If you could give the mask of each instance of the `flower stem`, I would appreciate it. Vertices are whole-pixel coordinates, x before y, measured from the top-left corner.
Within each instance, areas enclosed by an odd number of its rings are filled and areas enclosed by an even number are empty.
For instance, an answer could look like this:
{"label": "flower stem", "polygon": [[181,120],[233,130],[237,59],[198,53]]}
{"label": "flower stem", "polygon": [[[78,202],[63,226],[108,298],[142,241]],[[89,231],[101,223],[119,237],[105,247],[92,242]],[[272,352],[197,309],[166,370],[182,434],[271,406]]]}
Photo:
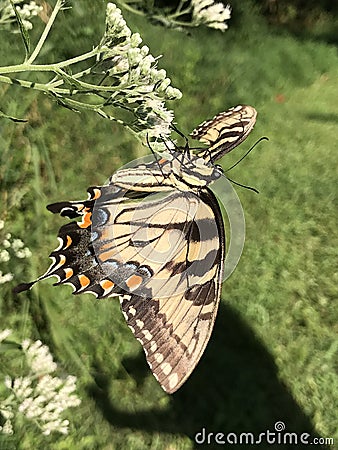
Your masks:
{"label": "flower stem", "polygon": [[37,57],[40,52],[43,45],[47,37],[52,26],[59,11],[63,5],[64,4],[64,0],[57,0],[57,2],[53,11],[39,40],[35,49],[27,61],[28,64],[32,64],[33,62]]}
{"label": "flower stem", "polygon": [[39,71],[45,72],[52,71],[57,71],[57,69],[65,67],[82,61],[95,56],[102,51],[97,47],[91,51],[68,60],[53,64],[32,64],[26,63],[22,64],[3,67],[0,67],[0,74],[23,72],[28,71],[34,72]]}

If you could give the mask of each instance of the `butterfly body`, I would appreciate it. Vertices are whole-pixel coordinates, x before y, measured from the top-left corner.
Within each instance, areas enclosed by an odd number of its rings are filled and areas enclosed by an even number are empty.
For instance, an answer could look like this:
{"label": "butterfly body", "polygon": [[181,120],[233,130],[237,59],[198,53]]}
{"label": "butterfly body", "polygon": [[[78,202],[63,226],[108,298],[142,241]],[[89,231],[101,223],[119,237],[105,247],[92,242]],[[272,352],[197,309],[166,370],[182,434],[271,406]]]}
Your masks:
{"label": "butterfly body", "polygon": [[239,106],[221,114],[197,127],[192,134],[195,138],[208,143],[209,147],[193,153],[188,147],[162,153],[161,159],[118,170],[110,179],[107,185],[88,188],[88,200],[73,202],[60,202],[47,206],[50,211],[72,219],[81,218],[61,227],[58,236],[61,245],[50,254],[52,263],[47,272],[34,282],[18,285],[17,292],[31,288],[36,281],[52,276],[57,276],[57,284],[71,284],[74,294],[91,293],[100,298],[119,296],[123,314],[131,330],[144,349],[148,363],[155,377],[166,392],[173,393],[186,381],[197,364],[210,338],[220,300],[225,250],[225,235],[222,215],[216,197],[208,186],[223,174],[213,162],[229,151],[246,137],[255,123],[256,111],[250,106]]}
{"label": "butterfly body", "polygon": [[174,188],[183,191],[204,187],[216,180],[221,176],[220,169],[211,164],[206,162],[203,158],[190,154],[189,150],[187,154],[180,152],[174,151],[171,153],[166,153],[162,154],[160,159],[147,164],[142,164],[136,167],[119,170],[110,178],[110,183],[125,189],[131,188],[136,191],[153,192],[167,191]]}

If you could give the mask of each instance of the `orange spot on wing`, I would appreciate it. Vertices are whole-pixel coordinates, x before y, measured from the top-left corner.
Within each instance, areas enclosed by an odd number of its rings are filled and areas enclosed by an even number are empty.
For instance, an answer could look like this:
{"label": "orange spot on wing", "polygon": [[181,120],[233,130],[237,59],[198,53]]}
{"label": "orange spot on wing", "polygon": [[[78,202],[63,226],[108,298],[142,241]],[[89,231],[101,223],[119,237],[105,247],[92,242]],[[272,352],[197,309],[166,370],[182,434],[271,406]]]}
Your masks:
{"label": "orange spot on wing", "polygon": [[101,191],[98,189],[94,189],[94,195],[93,199],[98,199],[101,195]]}
{"label": "orange spot on wing", "polygon": [[64,269],[65,273],[65,278],[68,279],[73,275],[73,269],[69,268],[66,268]]}
{"label": "orange spot on wing", "polygon": [[142,282],[142,277],[138,275],[133,275],[127,279],[126,282],[127,287],[132,290],[132,289],[136,289]]}
{"label": "orange spot on wing", "polygon": [[79,227],[84,228],[86,228],[90,226],[92,222],[91,223],[91,218],[92,214],[89,210],[89,208],[86,208],[86,212],[85,212],[83,217],[82,222],[79,223]]}
{"label": "orange spot on wing", "polygon": [[67,236],[67,242],[64,248],[65,249],[69,247],[72,243],[72,239],[68,234]]}
{"label": "orange spot on wing", "polygon": [[90,283],[90,279],[87,276],[83,275],[79,275],[78,278],[82,288],[83,288],[87,287]]}
{"label": "orange spot on wing", "polygon": [[100,283],[101,287],[105,290],[107,290],[111,288],[116,284],[109,280],[102,280]]}
{"label": "orange spot on wing", "polygon": [[167,159],[163,158],[161,158],[158,162],[159,164],[163,164],[167,162]]}

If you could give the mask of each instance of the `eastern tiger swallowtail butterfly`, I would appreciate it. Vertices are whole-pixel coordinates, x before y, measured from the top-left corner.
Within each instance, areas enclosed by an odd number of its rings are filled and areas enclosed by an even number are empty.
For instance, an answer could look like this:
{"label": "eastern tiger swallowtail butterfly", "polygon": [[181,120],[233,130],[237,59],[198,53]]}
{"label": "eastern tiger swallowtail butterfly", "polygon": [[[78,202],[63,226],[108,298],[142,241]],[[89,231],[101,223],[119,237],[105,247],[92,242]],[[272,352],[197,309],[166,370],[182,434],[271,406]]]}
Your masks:
{"label": "eastern tiger swallowtail butterfly", "polygon": [[161,159],[119,170],[111,177],[107,185],[88,188],[88,201],[58,202],[47,207],[50,211],[72,219],[80,217],[82,221],[74,221],[61,227],[58,236],[60,246],[50,254],[52,263],[46,273],[33,282],[21,284],[14,289],[18,292],[29,289],[38,281],[54,275],[59,279],[54,285],[69,284],[74,288],[73,294],[92,293],[98,298],[119,296],[123,314],[132,332],[143,347],[149,365],[155,377],[166,392],[173,393],[187,380],[200,359],[210,338],[220,300],[225,246],[225,236],[222,215],[215,196],[208,185],[220,177],[222,171],[213,163],[243,141],[253,128],[256,118],[256,110],[249,106],[237,106],[217,115],[212,119],[204,122],[191,133],[192,137],[208,145],[206,149],[177,148],[164,153]]}

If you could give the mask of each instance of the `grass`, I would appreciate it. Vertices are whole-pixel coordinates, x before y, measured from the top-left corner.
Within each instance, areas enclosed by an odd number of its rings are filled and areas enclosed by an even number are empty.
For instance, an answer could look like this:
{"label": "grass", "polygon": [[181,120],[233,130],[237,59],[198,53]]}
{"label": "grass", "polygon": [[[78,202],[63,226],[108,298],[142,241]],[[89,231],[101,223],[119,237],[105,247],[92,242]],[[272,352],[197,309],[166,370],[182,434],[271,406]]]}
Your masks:
{"label": "grass", "polygon": [[[79,376],[82,405],[73,411],[70,436],[43,438],[33,426],[23,425],[3,448],[100,449],[192,449],[195,434],[205,427],[208,432],[260,432],[274,429],[274,423],[281,419],[290,431],[338,439],[336,428],[337,394],[337,275],[335,266],[337,187],[336,125],[338,117],[334,100],[337,96],[338,55],[335,47],[325,42],[279,32],[267,26],[259,15],[244,2],[243,10],[234,11],[234,22],[225,34],[200,29],[188,36],[174,31],[160,29],[139,18],[126,15],[134,31],[139,31],[154,54],[164,54],[160,64],[183,92],[184,98],[174,106],[179,127],[187,134],[202,120],[237,103],[253,104],[259,113],[256,127],[242,151],[265,134],[271,141],[262,144],[230,174],[235,180],[258,187],[260,195],[237,188],[246,216],[246,242],[242,258],[235,272],[224,284],[222,302],[212,337],[202,360],[187,383],[173,397],[165,394],[150,373],[140,347],[126,326],[116,301],[98,301],[87,295],[72,297],[70,287],[55,288],[45,282],[17,298],[12,297],[10,284],[2,284],[0,302],[2,327],[12,327],[20,337],[40,338],[49,345],[64,371]],[[45,205],[60,200],[84,198],[88,186],[102,183],[122,164],[140,155],[142,151],[125,131],[98,117],[87,114],[77,115],[52,104],[46,99],[14,87],[4,95],[3,111],[30,119],[26,126],[2,122],[1,142],[3,183],[2,204],[7,230],[22,238],[34,253],[31,259],[11,267],[17,282],[31,279],[44,271],[48,264],[47,254],[56,246],[55,236],[64,219],[46,213]],[[58,23],[48,52],[60,59],[91,47],[99,38],[103,17],[100,7],[84,1]],[[223,159],[225,168],[238,158],[240,149]],[[7,42],[3,48],[2,61],[9,61]],[[74,27],[74,20],[86,22],[86,28]],[[70,28],[72,40],[65,39]],[[272,448],[264,443],[259,448]]]}

